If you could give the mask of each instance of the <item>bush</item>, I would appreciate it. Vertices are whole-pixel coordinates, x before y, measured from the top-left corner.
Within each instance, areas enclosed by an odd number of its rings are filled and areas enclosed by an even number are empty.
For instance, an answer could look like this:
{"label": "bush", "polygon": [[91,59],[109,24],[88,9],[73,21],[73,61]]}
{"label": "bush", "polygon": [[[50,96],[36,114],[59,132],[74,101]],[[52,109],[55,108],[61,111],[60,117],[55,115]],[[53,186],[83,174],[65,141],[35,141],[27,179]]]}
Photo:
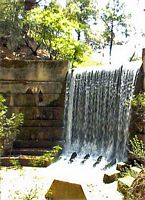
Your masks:
{"label": "bush", "polygon": [[[141,168],[142,170],[139,174],[135,179],[130,187],[127,189],[126,194],[124,198],[124,200],[144,200],[145,198],[145,169],[143,165],[141,164],[143,164],[145,164],[145,153],[143,141],[138,139],[137,135],[135,135],[135,137],[131,140],[130,141],[131,145],[131,149],[130,153],[132,154],[134,159],[135,159],[134,162],[136,166]],[[132,172],[131,167],[130,165],[129,168],[125,169],[125,171],[121,174],[124,176],[128,175],[132,176]],[[142,163],[139,165],[138,162]]]}
{"label": "bush", "polygon": [[8,109],[4,104],[5,100],[6,101],[2,95],[0,95],[0,154],[3,155],[8,149],[11,152],[13,144],[14,140],[15,142],[16,137],[19,132],[18,126],[22,125],[24,117],[22,113],[16,114],[12,113],[11,117],[9,118],[7,118],[7,115]]}
{"label": "bush", "polygon": [[137,135],[135,135],[135,136],[131,141],[130,139],[131,147],[131,152],[137,156],[141,157],[139,156],[145,156],[144,146],[143,141],[138,139]]}
{"label": "bush", "polygon": [[128,189],[127,194],[124,199],[125,200],[144,200],[145,198],[145,171],[143,170],[139,175],[133,182],[130,188]]}

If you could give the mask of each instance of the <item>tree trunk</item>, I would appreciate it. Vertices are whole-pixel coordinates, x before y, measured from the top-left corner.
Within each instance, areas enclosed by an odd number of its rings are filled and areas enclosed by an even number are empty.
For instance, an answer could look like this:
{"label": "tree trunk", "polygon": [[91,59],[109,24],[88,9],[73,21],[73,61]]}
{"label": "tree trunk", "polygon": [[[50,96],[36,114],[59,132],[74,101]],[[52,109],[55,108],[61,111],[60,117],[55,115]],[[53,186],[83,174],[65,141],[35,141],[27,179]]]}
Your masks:
{"label": "tree trunk", "polygon": [[111,23],[110,37],[110,45],[109,50],[110,62],[111,62],[112,49],[113,45],[114,33],[113,31],[114,27],[113,20]]}
{"label": "tree trunk", "polygon": [[80,41],[81,33],[79,30],[77,33],[78,37],[78,41]]}

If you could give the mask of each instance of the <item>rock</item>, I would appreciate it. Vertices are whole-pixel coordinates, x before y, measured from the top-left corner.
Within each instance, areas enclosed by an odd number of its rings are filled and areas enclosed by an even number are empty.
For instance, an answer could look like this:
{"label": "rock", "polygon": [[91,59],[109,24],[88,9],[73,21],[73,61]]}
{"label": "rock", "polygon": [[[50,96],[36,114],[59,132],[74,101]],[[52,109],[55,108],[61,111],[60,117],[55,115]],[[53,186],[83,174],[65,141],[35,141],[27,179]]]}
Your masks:
{"label": "rock", "polygon": [[84,164],[87,159],[89,159],[90,155],[91,154],[86,154],[84,158],[83,157],[83,161],[81,161],[81,164]]}
{"label": "rock", "polygon": [[84,160],[89,159],[90,155],[91,154],[86,154],[86,157],[85,155]]}
{"label": "rock", "polygon": [[93,164],[93,167],[97,167],[95,166],[100,163],[103,157],[104,156],[100,156],[96,159],[98,160]]}
{"label": "rock", "polygon": [[77,156],[77,153],[75,152],[73,152],[71,156],[69,161],[70,161],[71,164]]}
{"label": "rock", "polygon": [[115,164],[116,164],[116,159],[113,159],[111,162],[104,166],[106,167],[102,168],[105,170],[109,168]]}
{"label": "rock", "polygon": [[116,170],[113,171],[109,172],[108,172],[104,174],[103,181],[105,183],[111,183],[115,181],[119,178],[120,174],[120,171]]}
{"label": "rock", "polygon": [[118,162],[120,163],[117,163],[116,169],[120,171],[122,171],[126,168],[124,167],[127,167],[127,164],[123,162]]}

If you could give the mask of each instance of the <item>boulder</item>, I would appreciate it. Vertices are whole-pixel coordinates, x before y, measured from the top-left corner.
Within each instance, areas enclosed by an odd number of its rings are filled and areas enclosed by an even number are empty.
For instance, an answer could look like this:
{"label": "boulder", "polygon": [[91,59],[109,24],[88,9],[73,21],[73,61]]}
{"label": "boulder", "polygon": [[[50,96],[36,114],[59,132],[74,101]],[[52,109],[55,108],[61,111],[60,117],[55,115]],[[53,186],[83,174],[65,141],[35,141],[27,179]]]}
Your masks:
{"label": "boulder", "polygon": [[104,174],[103,181],[105,183],[111,183],[115,181],[119,178],[120,174],[120,171],[116,170],[112,171],[111,171]]}

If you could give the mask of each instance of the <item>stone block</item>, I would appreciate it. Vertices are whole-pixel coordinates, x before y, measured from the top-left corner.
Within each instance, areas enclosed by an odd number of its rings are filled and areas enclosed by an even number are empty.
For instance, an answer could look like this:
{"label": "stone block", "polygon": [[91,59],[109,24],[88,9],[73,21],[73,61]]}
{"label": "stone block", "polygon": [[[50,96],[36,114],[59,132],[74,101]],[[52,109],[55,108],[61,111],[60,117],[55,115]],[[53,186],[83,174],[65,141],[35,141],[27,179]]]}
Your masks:
{"label": "stone block", "polygon": [[17,139],[30,140],[40,141],[47,140],[51,141],[58,140],[63,140],[64,138],[63,132],[63,128],[61,127],[21,127],[20,129],[20,133],[17,138]]}
{"label": "stone block", "polygon": [[103,181],[105,183],[111,183],[115,181],[119,178],[120,174],[120,171],[116,170],[112,171],[111,171],[104,174]]}
{"label": "stone block", "polygon": [[63,83],[61,82],[51,82],[45,81],[47,82],[29,81],[19,81],[16,80],[12,81],[4,81],[0,82],[0,93],[3,94],[7,93],[12,94],[26,94],[27,92],[27,91],[31,90],[33,94],[37,94],[41,91],[44,94],[60,94],[62,91]]}
{"label": "stone block", "polygon": [[45,196],[45,198],[49,200],[49,199],[58,200],[87,200],[86,196],[81,185],[79,184],[72,183],[68,182],[66,182],[58,180],[54,180],[48,191]]}
{"label": "stone block", "polygon": [[[36,93],[32,94],[6,94],[2,95],[7,99],[6,104],[8,106],[46,106],[46,107],[50,105],[48,104],[52,104],[55,101],[57,101],[57,106],[61,105],[61,104],[60,100],[59,102],[60,94],[42,94],[42,97],[39,96],[39,94],[35,94]],[[64,94],[63,95],[64,97]]]}
{"label": "stone block", "polygon": [[46,148],[52,148],[57,145],[58,145],[62,147],[64,146],[64,140],[57,140],[53,141],[45,140],[41,141],[29,140],[16,140],[14,143],[14,148],[31,148],[29,147],[34,148],[43,148],[41,147]]}
{"label": "stone block", "polygon": [[24,119],[31,120],[29,119],[35,120],[39,119],[40,120],[62,120],[63,118],[64,108],[62,107],[50,107],[34,106],[23,106],[19,107],[13,106],[14,107],[9,107],[9,117],[12,112],[17,113],[22,112],[24,115]]}
{"label": "stone block", "polygon": [[134,166],[132,167],[131,168],[131,175],[134,179],[135,178],[139,175],[140,172],[141,174],[142,169],[139,168],[135,166]]}
{"label": "stone block", "polygon": [[63,120],[38,120],[40,119],[32,120],[26,120],[28,119],[24,120],[24,122],[23,126],[26,127],[63,127]]}
{"label": "stone block", "polygon": [[32,81],[60,81],[65,80],[66,75],[68,66],[68,62],[66,61],[48,61],[30,60],[32,61],[26,60],[4,60],[1,62],[0,71],[0,79],[3,80],[18,80],[25,81],[23,80]]}
{"label": "stone block", "polygon": [[130,176],[127,176],[123,178],[119,178],[118,181],[117,191],[121,192],[122,194],[126,194],[126,193],[128,189],[132,184],[135,179],[134,178]]}

